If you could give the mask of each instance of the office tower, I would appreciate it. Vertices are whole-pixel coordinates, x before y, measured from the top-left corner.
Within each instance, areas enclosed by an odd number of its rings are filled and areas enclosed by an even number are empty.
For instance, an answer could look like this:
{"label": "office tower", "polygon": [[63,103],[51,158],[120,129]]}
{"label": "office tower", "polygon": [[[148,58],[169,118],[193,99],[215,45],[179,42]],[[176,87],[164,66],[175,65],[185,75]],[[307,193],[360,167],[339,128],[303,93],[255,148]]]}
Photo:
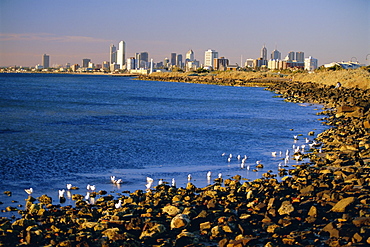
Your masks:
{"label": "office tower", "polygon": [[43,54],[42,59],[42,64],[43,68],[49,68],[49,55],[45,54]]}
{"label": "office tower", "polygon": [[181,68],[183,67],[183,58],[182,54],[178,54],[176,58],[176,65]]}
{"label": "office tower", "polygon": [[140,58],[139,65],[140,63],[140,68],[144,68],[147,69],[149,65],[149,57],[148,52],[141,52],[140,54]]}
{"label": "office tower", "polygon": [[260,56],[263,60],[267,60],[267,48],[264,46],[266,45],[264,45],[261,50],[261,56]]}
{"label": "office tower", "polygon": [[214,69],[217,70],[225,71],[227,68],[229,64],[229,60],[223,57],[219,57],[221,58],[215,58],[214,61]]}
{"label": "office tower", "polygon": [[88,58],[82,60],[82,66],[83,68],[87,68],[88,67],[90,62],[91,62],[91,59],[86,59]]}
{"label": "office tower", "polygon": [[116,48],[112,43],[110,46],[110,64],[117,63],[117,52]]}
{"label": "office tower", "polygon": [[167,58],[165,58],[163,62],[163,66],[166,68],[168,68],[170,60]]}
{"label": "office tower", "polygon": [[312,71],[316,69],[317,69],[318,65],[318,60],[310,56],[307,59],[306,57],[304,64],[305,62],[304,68],[305,70]]}
{"label": "office tower", "polygon": [[103,66],[102,64],[103,69],[108,70],[109,70],[110,64],[111,63],[107,61],[103,61]]}
{"label": "office tower", "polygon": [[271,60],[281,60],[281,53],[277,50],[275,49],[271,54]]}
{"label": "office tower", "polygon": [[297,62],[304,62],[304,52],[296,52],[296,58]]}
{"label": "office tower", "polygon": [[191,50],[189,50],[186,54],[186,60],[190,61],[194,61],[194,52]]}
{"label": "office tower", "polygon": [[208,49],[210,50],[205,51],[205,57],[204,66],[207,67],[213,67],[213,63],[215,58],[218,58],[218,52],[217,52],[214,50]]}
{"label": "office tower", "polygon": [[295,60],[295,52],[291,51],[289,52],[287,57],[289,61],[291,61]]}
{"label": "office tower", "polygon": [[131,70],[136,69],[136,61],[135,57],[130,57],[129,59],[128,57],[126,64],[126,68],[127,70]]}
{"label": "office tower", "polygon": [[125,61],[126,63],[125,58],[125,43],[124,41],[120,41],[118,46],[117,55],[117,63],[120,67],[120,69],[124,69]]}
{"label": "office tower", "polygon": [[171,56],[170,60],[171,66],[175,66],[176,64],[176,53],[171,53],[171,54],[170,58]]}

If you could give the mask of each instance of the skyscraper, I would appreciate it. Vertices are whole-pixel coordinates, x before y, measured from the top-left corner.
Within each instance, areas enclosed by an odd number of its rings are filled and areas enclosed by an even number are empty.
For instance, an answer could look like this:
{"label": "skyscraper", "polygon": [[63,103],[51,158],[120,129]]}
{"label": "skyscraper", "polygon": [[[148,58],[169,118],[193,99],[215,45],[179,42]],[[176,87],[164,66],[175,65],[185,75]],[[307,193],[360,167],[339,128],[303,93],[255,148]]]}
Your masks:
{"label": "skyscraper", "polygon": [[289,55],[287,56],[289,61],[291,61],[295,60],[295,52],[291,51],[287,54]]}
{"label": "skyscraper", "polygon": [[120,41],[118,46],[117,55],[117,63],[120,67],[120,69],[124,69],[125,61],[126,63],[125,58],[125,43],[124,41]]}
{"label": "skyscraper", "polygon": [[176,61],[176,65],[181,68],[183,67],[183,58],[182,54],[177,54]]}
{"label": "skyscraper", "polygon": [[205,55],[204,66],[207,67],[213,67],[213,63],[215,58],[218,58],[218,52],[217,52],[214,50],[208,49],[210,50],[205,51]]}
{"label": "skyscraper", "polygon": [[42,64],[43,68],[49,68],[49,55],[45,54],[43,54],[42,59]]}
{"label": "skyscraper", "polygon": [[112,43],[110,46],[110,64],[116,63],[117,61],[117,52],[116,48]]}
{"label": "skyscraper", "polygon": [[264,46],[266,45],[264,45],[261,50],[261,56],[260,56],[263,60],[267,60],[267,48]]}
{"label": "skyscraper", "polygon": [[175,66],[176,64],[176,53],[171,53],[170,60],[171,66]]}
{"label": "skyscraper", "polygon": [[297,62],[304,62],[304,52],[296,52],[296,58]]}
{"label": "skyscraper", "polygon": [[194,52],[191,50],[189,50],[186,54],[186,60],[190,61],[194,61]]}
{"label": "skyscraper", "polygon": [[89,67],[89,63],[91,62],[91,59],[88,59],[86,58],[82,60],[82,67],[87,68]]}
{"label": "skyscraper", "polygon": [[281,54],[276,48],[271,54],[271,60],[281,60]]}

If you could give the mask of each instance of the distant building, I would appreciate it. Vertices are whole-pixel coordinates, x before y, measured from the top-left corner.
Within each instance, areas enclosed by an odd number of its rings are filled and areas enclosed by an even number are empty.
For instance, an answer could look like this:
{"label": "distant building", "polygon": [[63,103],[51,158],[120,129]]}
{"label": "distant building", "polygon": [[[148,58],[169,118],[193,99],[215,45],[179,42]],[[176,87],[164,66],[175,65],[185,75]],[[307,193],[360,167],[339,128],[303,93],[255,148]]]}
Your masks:
{"label": "distant building", "polygon": [[305,60],[304,57],[304,52],[296,52],[296,61],[298,62],[302,62],[303,64]]}
{"label": "distant building", "polygon": [[133,70],[137,68],[136,65],[136,61],[135,57],[131,57],[127,59],[126,64],[126,69],[129,70]]}
{"label": "distant building", "polygon": [[281,60],[281,54],[276,48],[271,54],[271,60]]}
{"label": "distant building", "polygon": [[194,54],[193,50],[189,50],[186,54],[186,60],[189,61],[194,61],[195,59],[194,58]]}
{"label": "distant building", "polygon": [[304,68],[305,70],[312,71],[318,68],[318,60],[310,56],[309,57],[305,59]]}
{"label": "distant building", "polygon": [[116,63],[117,61],[117,52],[116,48],[112,43],[110,46],[110,64]]}
{"label": "distant building", "polygon": [[291,61],[295,60],[295,52],[294,51],[290,51],[287,56],[286,58],[288,58],[285,60]]}
{"label": "distant building", "polygon": [[109,70],[110,66],[110,62],[106,61],[104,61],[102,67],[104,70]]}
{"label": "distant building", "polygon": [[212,68],[214,67],[213,63],[215,58],[218,58],[218,52],[217,52],[214,50],[208,49],[210,50],[205,51],[205,54],[204,67],[212,67]]}
{"label": "distant building", "polygon": [[45,54],[43,54],[42,59],[42,65],[44,69],[49,68],[49,62],[50,64],[49,57],[50,59],[49,55]]}
{"label": "distant building", "polygon": [[214,63],[213,61],[214,68],[213,66],[214,70],[218,70],[225,71],[229,65],[229,60],[223,57],[219,57],[221,58],[214,58]]}
{"label": "distant building", "polygon": [[263,60],[267,60],[267,48],[264,46],[266,45],[264,45],[261,50],[261,56],[260,56]]}
{"label": "distant building", "polygon": [[183,68],[183,58],[182,54],[177,54],[176,59],[176,64],[179,68]]}
{"label": "distant building", "polygon": [[365,65],[362,65],[357,62],[353,62],[349,61],[350,62],[346,62],[342,61],[344,62],[333,62],[328,64],[324,64],[324,67],[327,68],[334,67],[332,66],[338,65],[342,67],[344,69],[356,69],[361,67]]}
{"label": "distant building", "polygon": [[255,59],[247,59],[246,58],[245,67],[252,68],[253,68],[253,60]]}
{"label": "distant building", "polygon": [[117,55],[117,63],[120,67],[120,69],[124,69],[125,61],[126,63],[125,58],[125,43],[124,41],[120,41],[118,46]]}
{"label": "distant building", "polygon": [[82,67],[84,68],[88,68],[89,66],[90,61],[91,63],[91,59],[88,59],[86,58],[82,60]]}
{"label": "distant building", "polygon": [[171,53],[170,60],[170,66],[175,66],[177,64],[176,61],[176,57],[177,57],[176,53]]}

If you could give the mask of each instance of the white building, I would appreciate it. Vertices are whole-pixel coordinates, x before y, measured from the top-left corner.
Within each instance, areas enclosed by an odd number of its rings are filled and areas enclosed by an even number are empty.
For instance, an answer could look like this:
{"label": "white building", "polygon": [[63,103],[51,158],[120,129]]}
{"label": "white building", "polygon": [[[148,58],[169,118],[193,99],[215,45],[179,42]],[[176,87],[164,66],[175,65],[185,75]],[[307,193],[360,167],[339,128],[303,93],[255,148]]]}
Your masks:
{"label": "white building", "polygon": [[307,58],[305,58],[304,63],[304,69],[310,71],[312,71],[318,68],[318,60],[310,56]]}
{"label": "white building", "polygon": [[125,61],[126,63],[125,58],[125,43],[124,41],[120,41],[118,46],[117,55],[117,63],[120,67],[120,69],[124,69]]}
{"label": "white building", "polygon": [[218,52],[217,52],[214,50],[208,49],[210,50],[205,51],[205,54],[204,67],[212,67],[212,68],[214,67],[213,64],[215,58],[218,58]]}
{"label": "white building", "polygon": [[128,57],[126,64],[126,68],[127,70],[131,70],[136,69],[136,61],[135,57],[130,57],[129,59]]}
{"label": "white building", "polygon": [[194,54],[193,50],[189,50],[186,54],[186,60],[190,61],[194,61]]}

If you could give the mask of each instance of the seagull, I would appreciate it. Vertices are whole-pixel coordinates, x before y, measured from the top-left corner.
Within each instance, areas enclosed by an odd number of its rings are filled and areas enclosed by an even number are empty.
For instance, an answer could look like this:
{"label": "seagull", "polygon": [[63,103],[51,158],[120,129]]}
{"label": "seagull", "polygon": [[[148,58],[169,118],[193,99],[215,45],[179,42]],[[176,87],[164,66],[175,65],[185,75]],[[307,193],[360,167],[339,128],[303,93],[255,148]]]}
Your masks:
{"label": "seagull", "polygon": [[30,189],[25,189],[25,192],[29,195],[31,195],[33,192],[33,188],[28,188]]}
{"label": "seagull", "polygon": [[88,183],[87,188],[87,190],[92,191],[94,191],[96,189],[95,186],[96,185],[89,185]]}
{"label": "seagull", "polygon": [[293,138],[294,136],[294,140],[298,140],[298,135],[294,135]]}
{"label": "seagull", "polygon": [[115,203],[115,208],[117,209],[121,207],[122,205],[122,200],[119,200],[118,203]]}
{"label": "seagull", "polygon": [[64,190],[59,190],[59,198],[63,198],[64,196],[65,190],[63,189]]}
{"label": "seagull", "polygon": [[191,174],[188,174],[188,182],[190,182],[192,178]]}
{"label": "seagull", "polygon": [[163,179],[159,179],[158,184],[158,185],[162,185],[163,183]]}
{"label": "seagull", "polygon": [[69,190],[72,188],[72,184],[67,184],[66,186],[68,191]]}
{"label": "seagull", "polygon": [[219,173],[218,175],[218,179],[219,177],[221,180],[222,176],[222,173]]}
{"label": "seagull", "polygon": [[241,169],[244,169],[245,163],[244,159],[243,159],[240,165]]}
{"label": "seagull", "polygon": [[228,160],[229,164],[231,161],[231,157],[229,157]]}
{"label": "seagull", "polygon": [[172,187],[176,187],[176,182],[174,178],[172,178],[172,182],[171,183]]}
{"label": "seagull", "polygon": [[147,190],[151,190],[150,189],[154,181],[152,178],[148,177],[147,178],[147,182],[146,186]]}
{"label": "seagull", "polygon": [[241,156],[239,155],[238,154],[237,159],[240,160]]}
{"label": "seagull", "polygon": [[90,196],[90,192],[87,192],[85,198],[87,200],[89,200]]}
{"label": "seagull", "polygon": [[271,152],[271,154],[274,158],[275,157],[277,156],[277,152],[275,151],[276,152]]}
{"label": "seagull", "polygon": [[250,169],[250,165],[247,165],[246,169],[249,171]]}
{"label": "seagull", "polygon": [[111,176],[111,182],[114,184],[121,184],[122,183],[122,179],[117,179],[117,181],[115,176]]}

